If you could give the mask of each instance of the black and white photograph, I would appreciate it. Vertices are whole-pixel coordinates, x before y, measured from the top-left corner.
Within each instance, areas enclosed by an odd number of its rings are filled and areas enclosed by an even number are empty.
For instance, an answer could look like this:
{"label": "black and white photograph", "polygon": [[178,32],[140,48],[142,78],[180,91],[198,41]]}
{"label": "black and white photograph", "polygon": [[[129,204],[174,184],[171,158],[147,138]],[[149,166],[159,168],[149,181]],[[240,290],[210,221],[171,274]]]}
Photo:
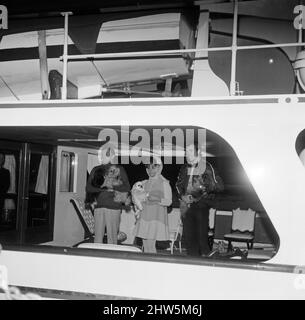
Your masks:
{"label": "black and white photograph", "polygon": [[[172,316],[212,320],[216,305],[204,305],[210,301],[305,300],[305,0],[170,0],[28,1],[0,0],[0,300],[77,300],[104,301],[90,319],[117,319],[121,317]],[[236,309],[223,314],[235,316]]]}

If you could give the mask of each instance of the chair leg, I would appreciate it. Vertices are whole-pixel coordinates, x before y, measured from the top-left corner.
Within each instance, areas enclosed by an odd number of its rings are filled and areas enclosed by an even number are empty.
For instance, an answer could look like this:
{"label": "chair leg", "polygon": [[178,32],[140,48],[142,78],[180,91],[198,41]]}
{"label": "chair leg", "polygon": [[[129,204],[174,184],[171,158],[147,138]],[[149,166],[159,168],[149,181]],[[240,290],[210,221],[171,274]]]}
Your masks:
{"label": "chair leg", "polygon": [[179,241],[179,250],[181,254],[182,252],[182,250],[181,241]]}
{"label": "chair leg", "polygon": [[74,248],[79,246],[77,245],[83,244],[81,243],[92,242],[94,241],[94,236],[90,236],[88,237],[87,237],[83,240],[77,243],[72,246]]}
{"label": "chair leg", "polygon": [[215,237],[212,236],[208,237],[208,241],[210,249],[211,251],[213,248],[214,238]]}
{"label": "chair leg", "polygon": [[174,242],[175,241],[171,241],[170,248],[171,254],[173,254]]}
{"label": "chair leg", "polygon": [[228,245],[227,252],[233,251],[232,250],[232,244],[230,240],[228,241]]}

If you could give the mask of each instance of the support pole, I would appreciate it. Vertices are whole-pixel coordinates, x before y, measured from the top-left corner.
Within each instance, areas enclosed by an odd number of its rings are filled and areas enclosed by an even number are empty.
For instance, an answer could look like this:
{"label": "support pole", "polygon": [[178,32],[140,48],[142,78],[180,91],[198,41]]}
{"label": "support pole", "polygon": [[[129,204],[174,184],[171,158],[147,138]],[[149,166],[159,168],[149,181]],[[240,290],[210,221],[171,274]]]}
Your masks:
{"label": "support pole", "polygon": [[303,38],[303,30],[304,29],[300,28],[298,34],[298,42],[299,44],[303,42],[302,40]]}
{"label": "support pole", "polygon": [[64,39],[63,58],[63,70],[62,89],[62,99],[65,100],[67,99],[67,81],[68,61],[68,21],[69,15],[73,14],[70,12],[65,12],[61,14],[64,16]]}
{"label": "support pole", "polygon": [[49,93],[48,72],[47,58],[46,37],[46,31],[44,30],[40,30],[42,31],[38,31],[38,41],[39,51],[40,71],[41,89],[42,95],[42,99],[46,101],[49,97]]}
{"label": "support pole", "polygon": [[231,69],[231,74],[230,91],[230,95],[235,95],[236,93],[236,68],[237,48],[237,41],[238,21],[238,0],[234,0],[234,13],[233,24],[232,43],[232,50]]}
{"label": "support pole", "polygon": [[[304,85],[302,80],[300,76],[300,71],[299,69],[295,69],[295,73],[297,81],[296,82],[295,93],[300,94],[304,89]],[[299,44],[303,42],[303,14],[302,17],[301,19],[299,19],[298,38],[298,42]],[[303,48],[300,46],[298,47],[296,47],[296,60],[298,57],[300,52],[301,52]],[[299,14],[302,14],[302,11],[299,11]]]}

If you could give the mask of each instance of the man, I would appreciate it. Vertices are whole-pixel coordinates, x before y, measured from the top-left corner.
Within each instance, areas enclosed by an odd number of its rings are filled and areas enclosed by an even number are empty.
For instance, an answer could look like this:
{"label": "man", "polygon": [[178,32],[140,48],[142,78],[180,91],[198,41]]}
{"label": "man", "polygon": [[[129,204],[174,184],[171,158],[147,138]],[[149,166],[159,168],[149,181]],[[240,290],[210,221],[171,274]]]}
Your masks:
{"label": "man", "polygon": [[127,194],[130,190],[130,186],[126,172],[122,166],[114,165],[115,154],[113,149],[102,150],[99,156],[100,165],[93,168],[88,179],[86,187],[86,192],[95,196],[96,203],[94,211],[95,225],[95,237],[94,242],[102,244],[106,226],[107,232],[107,244],[117,244],[117,235],[118,235],[122,209],[125,203],[127,203],[127,199],[122,199],[125,197],[118,197],[121,195]]}
{"label": "man", "polygon": [[2,153],[0,153],[0,211],[1,213],[4,205],[4,201],[6,197],[7,192],[10,186],[10,173],[8,169],[3,168],[3,166],[5,162],[5,155]]}
{"label": "man", "polygon": [[209,210],[215,193],[223,191],[224,185],[222,180],[211,164],[203,159],[197,145],[191,144],[186,149],[186,156],[187,164],[181,167],[176,185],[180,200],[181,205],[180,208],[183,221],[186,244],[187,254],[193,256],[207,256],[210,252],[210,248],[208,240],[209,216]]}

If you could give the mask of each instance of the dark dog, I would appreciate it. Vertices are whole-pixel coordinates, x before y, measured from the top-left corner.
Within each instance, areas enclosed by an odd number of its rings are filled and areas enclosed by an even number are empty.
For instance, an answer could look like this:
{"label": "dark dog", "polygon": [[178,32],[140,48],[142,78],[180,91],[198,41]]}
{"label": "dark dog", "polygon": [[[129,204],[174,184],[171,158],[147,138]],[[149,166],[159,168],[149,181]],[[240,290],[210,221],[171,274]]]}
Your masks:
{"label": "dark dog", "polygon": [[[102,186],[105,180],[104,176],[105,174],[105,170],[102,168],[100,168],[96,170],[93,177],[92,184],[93,186],[98,188]],[[92,193],[86,192],[85,203],[85,208],[88,209],[94,210],[95,205],[96,203],[96,199],[99,193]]]}

